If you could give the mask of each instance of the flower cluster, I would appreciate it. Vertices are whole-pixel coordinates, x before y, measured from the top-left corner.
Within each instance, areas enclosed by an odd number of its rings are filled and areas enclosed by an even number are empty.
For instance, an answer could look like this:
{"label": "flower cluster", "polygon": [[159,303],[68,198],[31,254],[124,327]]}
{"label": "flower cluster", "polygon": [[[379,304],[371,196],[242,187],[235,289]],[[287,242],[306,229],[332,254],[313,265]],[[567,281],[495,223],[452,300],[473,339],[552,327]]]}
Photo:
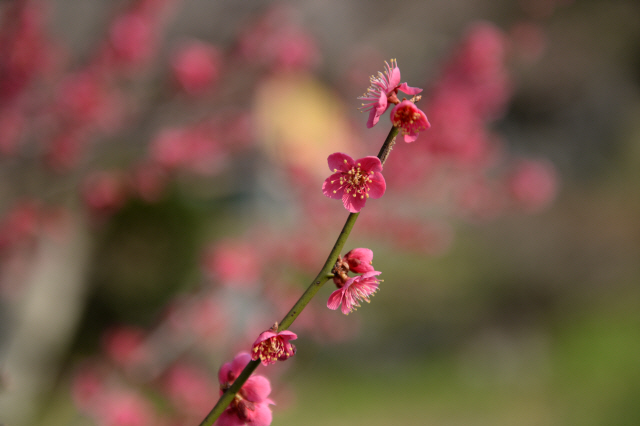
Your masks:
{"label": "flower cluster", "polygon": [[[327,305],[328,309],[337,310],[340,305],[342,305],[341,310],[343,314],[347,315],[359,306],[361,301],[370,302],[370,297],[374,295],[378,288],[380,281],[375,277],[382,272],[375,271],[372,265],[373,253],[370,249],[362,248],[358,248],[350,251],[343,257],[339,257],[332,271],[334,275],[333,280],[338,288],[330,296]],[[363,274],[353,277],[348,277],[349,271]]]}
{"label": "flower cluster", "polygon": [[[248,378],[226,410],[219,417],[216,424],[218,426],[267,426],[271,424],[272,419],[272,415],[269,405],[275,403],[268,397],[271,391],[271,386],[269,380],[263,376],[255,375]],[[222,395],[234,382],[252,358],[248,353],[244,352],[237,355],[232,362],[226,363],[220,368],[218,376],[220,384],[220,394]]]}
{"label": "flower cluster", "polygon": [[379,72],[377,77],[373,76],[370,79],[371,85],[368,89],[366,94],[358,98],[368,102],[362,106],[363,111],[369,111],[369,116],[366,127],[371,128],[379,121],[379,117],[387,110],[390,104],[396,104],[391,113],[391,121],[394,126],[402,130],[405,142],[410,143],[416,140],[419,132],[428,129],[430,125],[425,114],[411,101],[404,100],[400,101],[397,96],[398,90],[413,96],[423,91],[421,88],[410,87],[405,83],[400,84],[400,71],[395,60],[391,60],[391,65],[385,61],[386,69],[384,73]]}
{"label": "flower cluster", "polygon": [[401,75],[396,60],[392,59],[390,64],[385,61],[386,68],[384,74],[380,71],[377,76],[370,76],[370,82],[371,84],[366,93],[362,96],[358,98],[367,102],[362,104],[362,111],[369,111],[369,116],[366,127],[371,128],[376,125],[381,115],[386,111],[390,104],[399,104],[397,94],[399,90],[410,95],[415,95],[423,91],[421,89],[408,86],[406,82],[400,84]]}

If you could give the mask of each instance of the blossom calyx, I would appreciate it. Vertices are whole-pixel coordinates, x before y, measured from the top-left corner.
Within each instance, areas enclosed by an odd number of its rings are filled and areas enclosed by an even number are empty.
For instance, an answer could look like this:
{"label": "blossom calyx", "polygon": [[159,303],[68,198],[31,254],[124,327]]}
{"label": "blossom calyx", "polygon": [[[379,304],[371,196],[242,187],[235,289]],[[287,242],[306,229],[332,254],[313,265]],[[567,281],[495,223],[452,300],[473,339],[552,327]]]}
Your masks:
{"label": "blossom calyx", "polygon": [[344,258],[339,255],[337,260],[331,272],[333,275],[333,281],[339,289],[340,289],[349,278],[348,273],[350,269],[348,261]]}

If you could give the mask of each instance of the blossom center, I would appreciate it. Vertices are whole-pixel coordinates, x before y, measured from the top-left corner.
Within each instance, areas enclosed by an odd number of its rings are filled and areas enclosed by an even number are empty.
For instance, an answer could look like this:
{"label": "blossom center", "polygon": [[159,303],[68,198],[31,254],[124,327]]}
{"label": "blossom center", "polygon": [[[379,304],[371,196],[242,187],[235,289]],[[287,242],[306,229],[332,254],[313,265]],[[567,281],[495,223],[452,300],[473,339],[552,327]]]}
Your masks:
{"label": "blossom center", "polygon": [[[361,169],[361,163],[358,164],[351,167],[351,169],[346,172],[342,172],[339,181],[341,187],[345,193],[350,194],[354,197],[360,196],[360,198],[369,198],[369,184],[373,181],[372,177],[375,173],[372,171],[365,171]],[[335,183],[334,179],[331,183]],[[335,194],[337,191],[333,190]]]}
{"label": "blossom center", "polygon": [[401,108],[397,110],[393,118],[393,125],[397,127],[409,127],[414,126],[414,122],[421,130],[425,130],[425,126],[420,121],[421,116],[419,112],[407,107],[408,108]]}
{"label": "blossom center", "polygon": [[272,338],[264,341],[259,345],[254,347],[253,351],[258,354],[259,358],[263,361],[270,362],[274,362],[286,355],[286,351],[284,343],[281,339],[276,338]]}

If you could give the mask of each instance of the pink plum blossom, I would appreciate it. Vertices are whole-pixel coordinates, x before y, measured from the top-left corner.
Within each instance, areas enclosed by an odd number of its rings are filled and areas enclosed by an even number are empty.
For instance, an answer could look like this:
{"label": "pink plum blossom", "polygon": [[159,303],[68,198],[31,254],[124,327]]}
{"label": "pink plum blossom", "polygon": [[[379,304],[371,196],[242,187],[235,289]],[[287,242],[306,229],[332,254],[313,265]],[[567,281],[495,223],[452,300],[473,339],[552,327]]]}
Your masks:
{"label": "pink plum blossom", "polygon": [[344,259],[348,264],[350,270],[356,273],[364,273],[374,271],[372,264],[373,254],[372,250],[365,248],[358,248],[350,250],[345,256]]}
{"label": "pink plum blossom", "polygon": [[508,177],[507,183],[509,192],[515,204],[524,211],[531,212],[538,212],[549,206],[555,197],[558,189],[558,179],[554,166],[550,163],[545,161],[529,160],[521,160],[515,167]]}
{"label": "pink plum blossom", "polygon": [[217,79],[220,72],[220,53],[214,46],[198,41],[189,41],[176,52],[173,57],[171,63],[174,78],[181,88],[189,95],[197,95],[205,92]]}
{"label": "pink plum blossom", "polygon": [[285,330],[277,332],[277,323],[271,329],[261,333],[252,346],[252,358],[254,361],[260,359],[263,365],[268,365],[273,364],[277,361],[283,361],[294,355],[296,351],[295,346],[288,341],[297,339],[297,335],[291,331]]}
{"label": "pink plum blossom", "polygon": [[132,66],[141,65],[150,60],[156,46],[158,36],[153,21],[150,17],[143,13],[132,11],[124,14],[116,18],[109,29],[110,53],[113,61],[119,64]]}
{"label": "pink plum blossom", "polygon": [[104,396],[96,410],[93,414],[100,425],[107,426],[149,426],[155,424],[155,415],[154,410],[150,402],[140,395],[132,391],[114,391]]}
{"label": "pink plum blossom", "polygon": [[146,349],[144,345],[144,339],[145,337],[144,330],[140,328],[123,326],[123,327],[112,328],[105,333],[102,338],[102,343],[106,353],[112,361],[118,365],[126,368],[146,360]]}
{"label": "pink plum blossom", "polygon": [[415,95],[423,91],[422,89],[410,87],[405,83],[400,84],[401,75],[395,59],[392,59],[390,64],[385,61],[386,68],[384,74],[378,71],[378,76],[370,76],[370,82],[371,84],[366,93],[358,98],[366,102],[361,107],[362,111],[369,111],[369,116],[366,127],[371,128],[379,121],[379,117],[387,110],[389,103],[398,104],[399,100],[397,96],[398,90],[411,95]]}
{"label": "pink plum blossom", "polygon": [[127,201],[128,193],[127,183],[123,176],[117,172],[109,171],[96,171],[85,178],[82,187],[82,193],[83,199],[87,207],[93,212],[97,214],[110,214],[119,210]]}
{"label": "pink plum blossom", "polygon": [[243,288],[248,289],[256,286],[260,281],[263,263],[259,251],[255,245],[239,240],[225,239],[219,241],[205,252],[203,259],[203,268],[207,274],[221,284],[230,287]]}
{"label": "pink plum blossom", "polygon": [[[271,386],[269,380],[263,376],[257,375],[249,377],[228,407],[220,416],[216,422],[216,426],[267,426],[271,424],[272,418],[272,414],[268,404],[275,404],[268,397],[271,391]],[[221,394],[229,388],[245,367],[251,361],[251,357],[248,353],[244,352],[237,355],[232,362],[226,363],[220,368],[218,376],[220,382]]]}
{"label": "pink plum blossom", "polygon": [[416,140],[419,132],[427,129],[431,126],[424,112],[417,108],[413,102],[406,100],[404,100],[393,108],[390,115],[393,126],[400,128],[404,137],[405,142],[410,143]]}
{"label": "pink plum blossom", "polygon": [[342,199],[345,208],[352,213],[357,213],[363,208],[368,198],[380,198],[386,190],[386,184],[381,172],[383,166],[377,157],[369,156],[356,160],[344,153],[333,153],[328,158],[329,167],[334,173],[325,180],[322,190],[325,196],[335,199]]}
{"label": "pink plum blossom", "polygon": [[0,254],[18,244],[29,241],[37,235],[41,218],[41,208],[35,200],[23,200],[18,202],[0,217]]}
{"label": "pink plum blossom", "polygon": [[339,289],[350,279],[348,273],[351,271],[357,273],[364,273],[374,271],[372,264],[373,253],[370,249],[362,248],[358,248],[350,251],[343,257],[339,256],[332,270],[333,281]]}
{"label": "pink plum blossom", "polygon": [[377,291],[380,281],[375,277],[382,273],[377,271],[372,271],[358,276],[349,278],[343,286],[331,294],[326,305],[329,309],[336,310],[342,304],[341,310],[343,314],[347,315],[356,308],[360,306],[360,301],[370,302],[369,298]]}
{"label": "pink plum blossom", "polygon": [[163,380],[163,389],[174,406],[183,412],[199,416],[204,416],[211,408],[211,402],[215,400],[218,393],[214,380],[209,376],[208,371],[195,365],[180,362],[174,365],[167,371]]}

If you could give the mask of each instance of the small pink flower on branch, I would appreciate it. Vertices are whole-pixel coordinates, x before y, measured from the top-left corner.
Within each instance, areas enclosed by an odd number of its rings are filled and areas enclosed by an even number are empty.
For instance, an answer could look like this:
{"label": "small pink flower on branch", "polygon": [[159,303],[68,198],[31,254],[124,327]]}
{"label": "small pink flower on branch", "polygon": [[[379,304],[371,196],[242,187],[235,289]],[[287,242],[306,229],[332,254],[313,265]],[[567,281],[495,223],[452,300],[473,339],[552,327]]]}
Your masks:
{"label": "small pink flower on branch", "polygon": [[357,273],[363,273],[375,271],[372,265],[373,254],[372,250],[365,248],[357,248],[351,250],[345,255],[344,260],[348,263],[350,271]]}
{"label": "small pink flower on branch", "polygon": [[393,126],[400,128],[404,137],[405,142],[410,143],[416,140],[419,132],[430,128],[431,126],[424,112],[417,108],[413,102],[406,100],[404,100],[394,107],[390,115]]}
{"label": "small pink flower on branch", "polygon": [[322,188],[325,196],[335,199],[342,199],[345,208],[353,213],[359,212],[364,206],[368,198],[380,198],[386,190],[386,183],[381,173],[382,165],[378,157],[368,156],[354,161],[353,158],[343,153],[333,153],[328,158],[329,168],[334,172],[324,183]]}
{"label": "small pink flower on branch", "polygon": [[277,332],[277,322],[271,329],[261,333],[252,346],[252,360],[256,360],[260,359],[262,364],[266,366],[274,363],[277,361],[285,361],[296,353],[296,348],[288,341],[297,339],[297,335],[291,331],[285,330]]}
{"label": "small pink flower on branch", "polygon": [[366,102],[361,107],[362,111],[369,111],[369,116],[366,127],[371,128],[379,121],[379,117],[385,112],[390,104],[397,104],[400,102],[397,96],[398,90],[410,95],[415,95],[423,91],[421,88],[414,88],[409,86],[405,83],[400,84],[401,75],[395,59],[392,59],[390,64],[385,61],[386,69],[383,73],[379,72],[377,77],[371,75],[370,80],[371,84],[366,93],[358,98]]}
{"label": "small pink flower on branch", "polygon": [[370,249],[362,248],[358,248],[350,251],[343,257],[339,256],[332,270],[333,281],[339,289],[350,279],[348,273],[351,271],[357,273],[363,273],[375,271],[372,265],[373,252]]}
{"label": "small pink flower on branch", "polygon": [[[216,423],[217,426],[241,426],[245,425],[254,426],[267,426],[271,424],[272,418],[272,414],[268,405],[275,403],[267,397],[271,393],[271,388],[269,380],[263,376],[255,375],[248,378],[226,410],[221,414]],[[248,353],[244,352],[237,355],[232,362],[226,363],[220,368],[218,376],[220,383],[220,396],[224,393],[237,378],[252,358]]]}
{"label": "small pink flower on branch", "polygon": [[329,309],[336,310],[342,304],[341,310],[343,314],[347,315],[352,311],[361,306],[359,302],[363,301],[370,302],[370,298],[378,289],[380,281],[375,277],[382,272],[372,271],[359,276],[349,278],[343,286],[331,294],[326,305]]}

